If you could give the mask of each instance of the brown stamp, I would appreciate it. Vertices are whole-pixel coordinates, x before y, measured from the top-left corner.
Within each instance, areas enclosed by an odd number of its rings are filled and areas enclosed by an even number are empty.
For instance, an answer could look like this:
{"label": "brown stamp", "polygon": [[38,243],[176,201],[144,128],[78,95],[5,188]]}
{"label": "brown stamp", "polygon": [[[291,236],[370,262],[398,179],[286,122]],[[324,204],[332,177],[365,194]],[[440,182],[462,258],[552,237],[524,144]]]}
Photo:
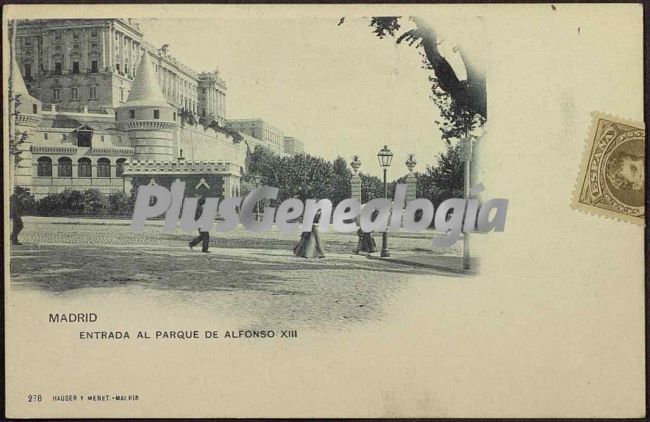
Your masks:
{"label": "brown stamp", "polygon": [[595,113],[583,159],[580,174],[575,187],[572,204],[574,208],[593,214],[614,218],[640,225],[644,225],[645,215],[645,134],[644,125],[604,114]]}

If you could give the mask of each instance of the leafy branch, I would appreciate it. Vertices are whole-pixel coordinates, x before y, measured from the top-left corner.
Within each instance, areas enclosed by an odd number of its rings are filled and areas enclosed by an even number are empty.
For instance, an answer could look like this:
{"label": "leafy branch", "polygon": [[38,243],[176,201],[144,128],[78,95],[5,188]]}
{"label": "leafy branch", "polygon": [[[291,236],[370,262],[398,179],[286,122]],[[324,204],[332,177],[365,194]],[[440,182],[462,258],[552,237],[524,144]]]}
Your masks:
{"label": "leafy branch", "polygon": [[[28,131],[21,131],[14,129],[13,133],[10,132],[9,137],[9,154],[13,157],[14,161],[14,166],[18,165],[22,159],[20,156],[23,152],[20,147],[20,145],[26,142],[28,138]],[[19,107],[22,103],[21,98],[22,94],[16,94],[10,99],[13,103],[13,110],[14,110],[11,114],[16,122],[21,113],[18,111]]]}
{"label": "leafy branch", "polygon": [[[449,143],[451,139],[463,137],[475,128],[483,125],[487,118],[486,82],[484,73],[465,63],[467,78],[460,79],[449,62],[441,53],[439,49],[441,42],[437,33],[430,25],[420,18],[411,16],[406,18],[395,16],[391,17],[371,17],[370,26],[374,34],[381,39],[388,37],[394,38],[397,44],[407,44],[415,48],[420,48],[423,56],[423,68],[431,70],[433,75],[428,76],[431,84],[432,99],[436,107],[440,109],[442,121],[435,121],[442,133],[442,137]],[[407,30],[403,30],[402,19],[407,19],[414,23],[415,27]],[[454,51],[462,55],[462,49],[454,46]],[[342,19],[339,24],[343,23]]]}

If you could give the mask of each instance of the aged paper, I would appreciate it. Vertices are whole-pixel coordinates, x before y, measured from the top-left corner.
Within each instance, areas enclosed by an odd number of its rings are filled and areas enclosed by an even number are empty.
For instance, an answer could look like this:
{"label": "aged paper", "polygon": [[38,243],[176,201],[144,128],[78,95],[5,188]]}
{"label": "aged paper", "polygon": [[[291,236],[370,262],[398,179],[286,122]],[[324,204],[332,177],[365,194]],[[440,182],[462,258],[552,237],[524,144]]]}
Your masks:
{"label": "aged paper", "polygon": [[[6,414],[8,418],[169,417],[643,417],[645,412],[643,219],[634,224],[596,212],[575,210],[574,192],[582,181],[593,113],[615,116],[622,122],[643,122],[643,8],[639,4],[529,5],[343,5],[294,6],[128,5],[5,5],[3,19],[3,55],[3,109],[4,201],[17,192],[4,214],[5,252]],[[230,231],[198,231],[164,230],[164,217],[149,218],[142,233],[130,229],[137,190],[166,192],[177,179],[185,183],[185,194],[210,209],[211,200],[242,197],[261,185],[278,186],[283,200],[331,199],[335,205],[347,197],[364,204],[394,193],[396,180],[406,185],[406,202],[423,197],[438,210],[443,200],[469,197],[481,206],[502,198],[503,231],[457,233],[461,224],[442,224],[415,233],[399,230],[342,233],[318,218],[302,233],[253,232],[241,224]],[[637,146],[618,171],[635,195],[643,197],[645,158]],[[452,246],[434,246],[431,240],[458,235]],[[251,209],[261,220],[268,200]]]}

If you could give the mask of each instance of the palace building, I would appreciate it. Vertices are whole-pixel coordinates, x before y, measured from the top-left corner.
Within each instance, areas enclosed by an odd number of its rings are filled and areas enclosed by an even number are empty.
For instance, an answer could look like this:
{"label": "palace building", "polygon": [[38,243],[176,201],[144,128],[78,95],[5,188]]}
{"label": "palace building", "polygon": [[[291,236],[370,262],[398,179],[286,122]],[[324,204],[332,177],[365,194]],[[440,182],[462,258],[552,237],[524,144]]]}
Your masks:
{"label": "palace building", "polygon": [[269,145],[271,149],[277,151],[275,152],[283,151],[283,142],[284,136],[282,131],[269,123],[261,119],[232,119],[227,121],[227,125],[228,127],[241,133],[257,139]]}
{"label": "palace building", "polygon": [[176,108],[188,110],[202,117],[211,118],[225,125],[225,100],[227,87],[218,70],[214,72],[198,73],[181,63],[168,53],[168,45],[157,48],[146,42],[137,24],[125,19],[64,19],[60,20],[34,20],[20,23],[16,39],[16,57],[28,88],[31,93],[45,103],[55,103],[65,108],[96,107],[116,107],[125,102],[132,85],[143,51],[147,51],[152,57],[157,80],[167,101]]}
{"label": "palace building", "polygon": [[305,152],[304,147],[304,143],[300,140],[294,137],[285,136],[283,140],[283,148],[285,153],[291,155],[303,154]]}
{"label": "palace building", "polygon": [[241,174],[245,171],[246,156],[259,144],[279,154],[285,154],[282,132],[276,129],[262,136],[244,132],[237,142],[231,135],[233,128],[226,119],[226,84],[217,71],[197,73],[170,55],[167,44],[157,49],[144,40],[138,24],[126,19],[26,20],[18,25],[13,73],[13,92],[20,95],[20,103],[17,107],[16,129],[24,134],[15,165],[14,185],[28,187],[37,198],[68,189],[80,190],[97,189],[103,193],[128,192],[142,184],[170,185],[176,178],[185,181],[187,194],[203,193],[222,197],[239,196]]}

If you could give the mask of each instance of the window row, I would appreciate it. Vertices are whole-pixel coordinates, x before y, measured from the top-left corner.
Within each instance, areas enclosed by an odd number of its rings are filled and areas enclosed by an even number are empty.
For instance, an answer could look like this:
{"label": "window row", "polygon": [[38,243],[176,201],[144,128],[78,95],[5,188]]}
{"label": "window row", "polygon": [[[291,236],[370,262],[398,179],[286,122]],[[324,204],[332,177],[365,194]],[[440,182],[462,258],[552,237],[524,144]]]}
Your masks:
{"label": "window row", "polygon": [[115,64],[117,72],[124,75],[129,76],[135,76],[136,72],[136,65],[131,68],[129,68],[128,62],[122,65],[118,63]]}
{"label": "window row", "polygon": [[[54,75],[63,75],[63,57],[58,56],[53,58],[54,64]],[[32,67],[31,63],[23,63],[23,69],[24,77],[29,80],[32,76]],[[90,63],[90,73],[99,73],[99,64],[98,60],[92,60]],[[79,61],[72,61],[72,74],[81,74],[80,63]]]}
{"label": "window row", "polygon": [[[37,161],[37,175],[43,177],[52,177],[52,159],[48,157],[40,157]],[[73,169],[72,160],[67,157],[62,157],[58,159],[58,164],[57,177],[72,177]],[[77,161],[77,177],[92,177],[92,161],[88,158],[83,157]],[[111,163],[109,159],[105,158],[101,158],[97,160],[97,177],[107,178],[111,177]],[[115,164],[116,168],[116,177],[121,177],[123,173],[124,169],[125,158],[121,158],[116,160]]]}
{"label": "window row", "polygon": [[[32,47],[32,41],[30,37],[23,37],[23,46],[27,48]],[[90,29],[90,35],[93,39],[98,37],[98,29]],[[54,41],[62,41],[62,34],[59,32],[54,32]],[[80,40],[80,35],[79,31],[73,31],[72,36],[73,40]],[[34,39],[35,44],[38,45],[40,36],[35,36]]]}
{"label": "window row", "polygon": [[[61,40],[62,36],[62,32],[58,31],[54,33],[54,39],[57,40]],[[90,33],[91,37],[97,37],[98,35],[98,30],[94,28],[90,30]],[[80,32],[78,31],[72,31],[72,38],[75,39],[79,39]],[[25,41],[26,44],[29,44],[29,38],[26,38]]]}
{"label": "window row", "polygon": [[[98,100],[97,93],[97,87],[89,87],[89,95],[88,100]],[[53,101],[57,101],[61,100],[61,88],[53,88],[52,95]],[[79,100],[79,88],[73,87],[70,94],[70,100]]]}
{"label": "window row", "polygon": [[[156,109],[154,109],[153,112],[153,119],[157,119],[156,120],[160,119],[160,110]],[[132,109],[130,110],[129,111],[129,118],[131,119],[135,119],[135,111],[136,110]],[[173,115],[173,119],[175,122],[176,118],[176,114],[174,111]],[[117,118],[117,111],[116,113],[116,120]]]}
{"label": "window row", "polygon": [[[78,140],[77,146],[84,147],[90,147],[91,145],[90,139],[86,136],[82,136],[80,140],[78,135]],[[60,135],[62,141],[68,141],[68,134],[64,133]],[[43,132],[43,140],[49,140],[50,137],[48,132]],[[106,135],[99,135],[101,142],[106,142]],[[120,144],[123,141],[122,136],[117,136],[117,140]],[[35,108],[34,114],[36,114],[36,110]]]}

